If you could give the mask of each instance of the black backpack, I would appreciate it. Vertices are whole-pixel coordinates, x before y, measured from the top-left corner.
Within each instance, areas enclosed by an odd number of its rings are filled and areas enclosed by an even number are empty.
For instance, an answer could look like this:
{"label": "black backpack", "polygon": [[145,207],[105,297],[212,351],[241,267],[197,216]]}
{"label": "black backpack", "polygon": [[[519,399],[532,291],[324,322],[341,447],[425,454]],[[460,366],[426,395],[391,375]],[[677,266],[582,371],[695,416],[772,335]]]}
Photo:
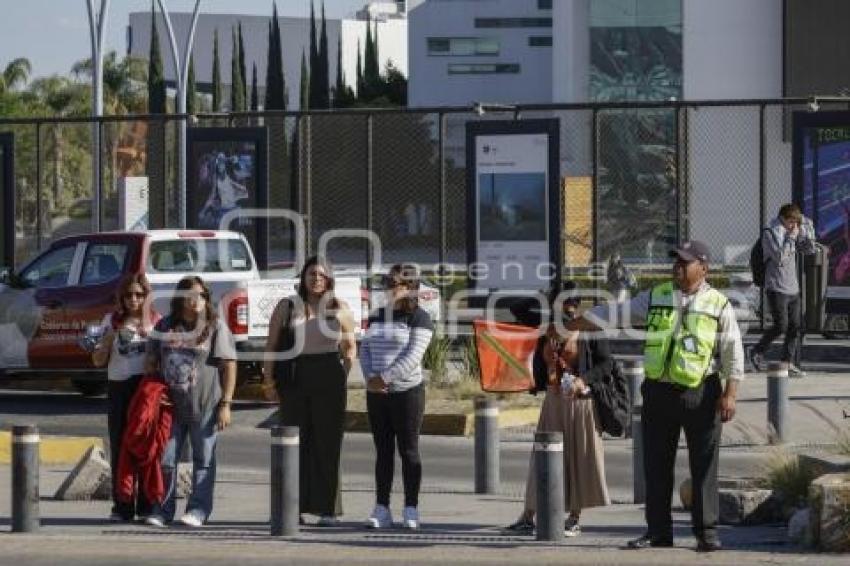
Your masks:
{"label": "black backpack", "polygon": [[764,228],[762,232],[757,240],[751,248],[749,263],[753,281],[753,284],[758,287],[763,287],[765,282],[766,262],[763,251],[762,239],[765,232],[770,232],[770,228]]}
{"label": "black backpack", "polygon": [[591,387],[596,411],[601,429],[613,437],[619,437],[624,434],[630,417],[629,395],[627,382],[618,362],[614,361],[612,372],[598,383],[594,383]]}

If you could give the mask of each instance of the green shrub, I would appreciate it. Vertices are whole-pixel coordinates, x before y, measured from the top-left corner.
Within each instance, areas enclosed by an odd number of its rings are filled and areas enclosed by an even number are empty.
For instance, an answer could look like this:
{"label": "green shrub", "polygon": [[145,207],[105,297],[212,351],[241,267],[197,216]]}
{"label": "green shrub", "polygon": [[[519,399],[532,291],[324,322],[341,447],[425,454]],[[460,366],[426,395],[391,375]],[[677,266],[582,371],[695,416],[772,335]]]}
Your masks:
{"label": "green shrub", "polygon": [[443,334],[435,333],[423,357],[422,363],[423,368],[431,372],[431,380],[435,382],[440,382],[446,379],[448,355],[451,345],[450,339]]}
{"label": "green shrub", "polygon": [[808,469],[801,465],[797,456],[783,449],[776,449],[769,454],[764,466],[764,478],[768,487],[780,497],[786,505],[797,506],[804,504],[808,499],[811,482],[815,479],[813,473]]}
{"label": "green shrub", "polygon": [[466,377],[477,382],[480,381],[480,369],[477,350],[474,337],[469,337],[464,341],[462,355],[463,369],[464,377]]}

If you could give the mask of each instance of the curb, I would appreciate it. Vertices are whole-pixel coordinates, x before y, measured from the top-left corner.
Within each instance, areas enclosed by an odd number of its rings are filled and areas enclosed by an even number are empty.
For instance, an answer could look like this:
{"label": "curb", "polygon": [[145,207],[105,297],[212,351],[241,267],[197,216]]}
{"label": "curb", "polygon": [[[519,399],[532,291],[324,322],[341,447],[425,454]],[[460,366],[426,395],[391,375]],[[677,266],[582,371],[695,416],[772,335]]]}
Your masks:
{"label": "curb", "polygon": [[[92,446],[103,448],[102,439],[94,437],[50,436],[41,436],[40,445],[40,464],[46,465],[65,464],[76,464]],[[0,464],[11,464],[11,432],[0,431]]]}

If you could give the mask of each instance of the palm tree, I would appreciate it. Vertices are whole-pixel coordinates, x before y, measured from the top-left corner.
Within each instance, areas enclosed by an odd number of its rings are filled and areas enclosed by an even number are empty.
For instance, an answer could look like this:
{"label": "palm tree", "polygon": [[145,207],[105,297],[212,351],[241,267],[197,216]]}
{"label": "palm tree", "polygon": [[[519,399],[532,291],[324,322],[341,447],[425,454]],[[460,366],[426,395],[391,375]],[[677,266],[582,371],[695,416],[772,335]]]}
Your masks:
{"label": "palm tree", "polygon": [[[146,105],[147,61],[143,59],[129,56],[119,60],[115,51],[111,51],[105,55],[103,66],[104,108],[106,114],[123,114],[139,112],[144,112]],[[82,77],[91,78],[93,70],[91,59],[84,59],[74,64],[72,72],[76,78]]]}
{"label": "palm tree", "polygon": [[14,90],[20,86],[25,85],[30,75],[32,70],[30,61],[25,58],[16,58],[7,65],[0,76],[0,95],[8,91]]}

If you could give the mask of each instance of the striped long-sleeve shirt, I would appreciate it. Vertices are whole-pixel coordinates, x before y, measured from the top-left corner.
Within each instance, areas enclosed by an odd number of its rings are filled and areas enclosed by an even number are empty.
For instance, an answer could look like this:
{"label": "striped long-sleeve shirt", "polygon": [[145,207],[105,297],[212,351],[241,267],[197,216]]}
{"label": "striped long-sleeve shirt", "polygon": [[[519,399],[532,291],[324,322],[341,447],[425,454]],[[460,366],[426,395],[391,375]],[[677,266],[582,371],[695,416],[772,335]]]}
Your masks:
{"label": "striped long-sleeve shirt", "polygon": [[422,359],[434,332],[434,326],[427,312],[418,307],[411,313],[383,308],[370,315],[367,332],[361,342],[359,355],[363,374],[365,379],[378,375],[387,383],[390,392],[399,392],[408,390],[420,384],[423,378],[422,367]]}

